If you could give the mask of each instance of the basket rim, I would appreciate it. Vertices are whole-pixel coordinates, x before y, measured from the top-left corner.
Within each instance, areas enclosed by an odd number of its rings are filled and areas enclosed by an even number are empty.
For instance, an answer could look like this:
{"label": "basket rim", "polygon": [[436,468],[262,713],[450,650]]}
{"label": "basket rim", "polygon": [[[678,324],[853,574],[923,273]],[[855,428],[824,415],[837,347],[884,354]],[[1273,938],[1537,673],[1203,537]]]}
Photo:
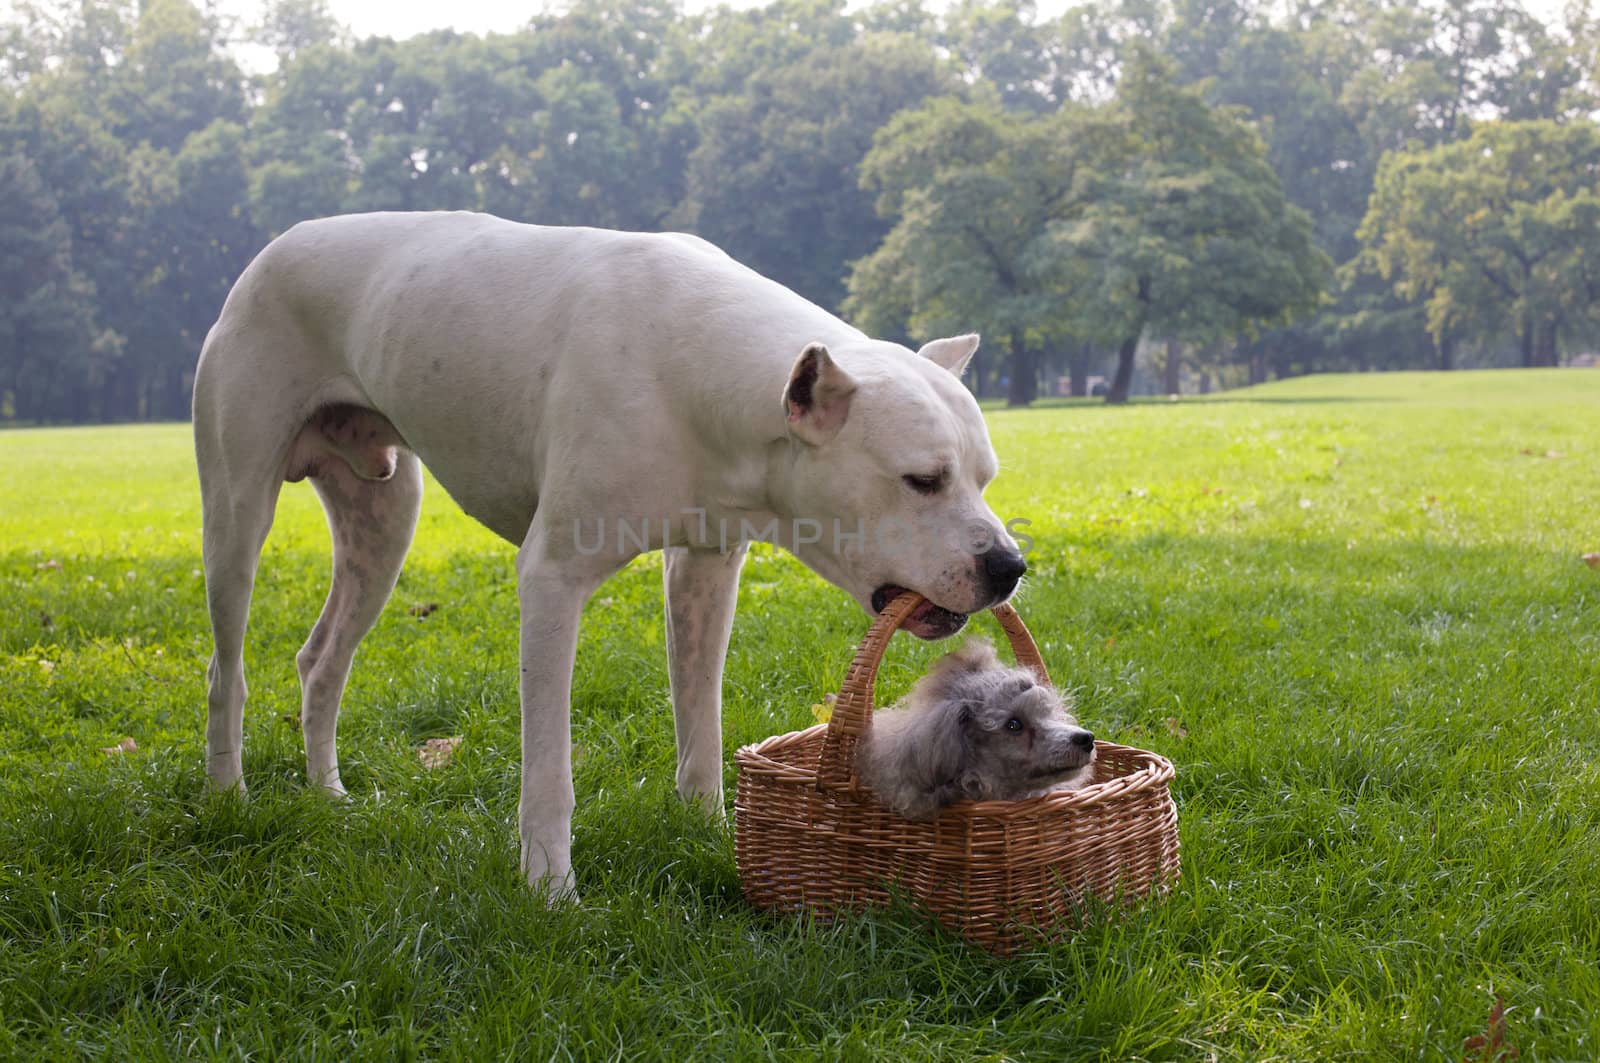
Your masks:
{"label": "basket rim", "polygon": [[[1091,809],[1120,802],[1153,789],[1168,787],[1176,773],[1172,762],[1160,754],[1141,748],[1096,740],[1096,753],[1125,756],[1139,762],[1133,771],[1075,789],[1052,791],[1036,796],[1012,800],[972,801],[964,798],[945,807],[931,824],[952,819],[1009,819],[1046,810]],[[771,766],[764,783],[814,788],[862,801],[870,801],[866,794],[857,790],[853,784],[819,781],[816,769],[804,767],[771,756],[770,747],[777,744],[789,745],[816,739],[826,733],[829,724],[821,723],[800,730],[782,733],[739,747],[734,756],[742,778],[746,769],[758,770]],[[772,775],[787,777],[776,780]]]}

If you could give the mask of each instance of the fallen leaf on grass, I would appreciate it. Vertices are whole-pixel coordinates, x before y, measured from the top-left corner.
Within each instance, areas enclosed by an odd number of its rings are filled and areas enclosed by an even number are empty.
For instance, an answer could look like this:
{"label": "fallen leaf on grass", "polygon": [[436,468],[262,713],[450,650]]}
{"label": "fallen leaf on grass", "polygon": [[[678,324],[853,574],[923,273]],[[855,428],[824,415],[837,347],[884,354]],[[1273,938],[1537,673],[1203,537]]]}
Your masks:
{"label": "fallen leaf on grass", "polygon": [[1178,738],[1184,738],[1188,736],[1188,731],[1181,721],[1175,717],[1168,717],[1164,719],[1164,724],[1169,734]]}
{"label": "fallen leaf on grass", "polygon": [[439,608],[438,603],[432,602],[416,604],[410,607],[409,611],[411,615],[420,619],[424,619]]}
{"label": "fallen leaf on grass", "polygon": [[463,736],[457,736],[427,739],[418,750],[418,756],[425,768],[434,769],[441,767],[448,763],[457,747],[463,742]]}
{"label": "fallen leaf on grass", "polygon": [[131,737],[125,737],[117,744],[110,747],[102,747],[101,752],[107,755],[115,755],[135,752],[138,748],[135,740]]}
{"label": "fallen leaf on grass", "polygon": [[836,694],[826,694],[823,702],[811,705],[811,712],[817,723],[826,723],[830,721],[836,699]]}
{"label": "fallen leaf on grass", "polygon": [[1600,568],[1600,552],[1590,552],[1582,555],[1581,559],[1589,568]]}
{"label": "fallen leaf on grass", "polygon": [[1505,1007],[1502,999],[1497,995],[1488,1017],[1487,1033],[1467,1038],[1463,1045],[1464,1053],[1464,1063],[1500,1063],[1505,1060],[1518,1058],[1519,1054],[1516,1048],[1505,1043]]}

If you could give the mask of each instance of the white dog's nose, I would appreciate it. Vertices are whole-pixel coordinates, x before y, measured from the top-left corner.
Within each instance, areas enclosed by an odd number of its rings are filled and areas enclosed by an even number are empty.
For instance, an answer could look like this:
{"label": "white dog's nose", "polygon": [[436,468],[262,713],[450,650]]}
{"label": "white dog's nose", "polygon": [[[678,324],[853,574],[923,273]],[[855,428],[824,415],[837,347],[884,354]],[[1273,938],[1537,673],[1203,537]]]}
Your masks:
{"label": "white dog's nose", "polygon": [[995,599],[1003,599],[1011,594],[1027,568],[1026,561],[1019,552],[995,546],[983,554],[983,567],[991,593]]}

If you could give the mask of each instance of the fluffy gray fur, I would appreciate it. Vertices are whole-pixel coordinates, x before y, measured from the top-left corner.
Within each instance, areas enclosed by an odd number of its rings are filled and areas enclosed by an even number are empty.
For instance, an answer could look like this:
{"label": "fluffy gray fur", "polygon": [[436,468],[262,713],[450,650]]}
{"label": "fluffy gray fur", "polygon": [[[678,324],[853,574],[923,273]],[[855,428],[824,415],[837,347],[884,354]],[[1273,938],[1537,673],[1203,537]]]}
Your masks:
{"label": "fluffy gray fur", "polygon": [[928,820],[956,800],[1016,800],[1053,790],[1083,787],[1093,781],[1094,735],[1076,724],[1061,694],[1041,684],[1026,669],[1004,667],[988,642],[975,640],[940,659],[898,704],[876,713],[857,750],[857,773],[878,801],[910,820]]}

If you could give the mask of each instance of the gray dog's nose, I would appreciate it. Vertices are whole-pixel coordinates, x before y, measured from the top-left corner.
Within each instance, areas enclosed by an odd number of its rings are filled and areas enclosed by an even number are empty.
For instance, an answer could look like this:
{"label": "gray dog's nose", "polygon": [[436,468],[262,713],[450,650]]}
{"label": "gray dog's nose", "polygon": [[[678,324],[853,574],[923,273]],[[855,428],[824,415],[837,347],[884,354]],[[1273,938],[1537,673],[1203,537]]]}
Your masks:
{"label": "gray dog's nose", "polygon": [[1026,561],[1020,553],[995,546],[983,554],[984,569],[992,592],[999,598],[1009,595],[1027,569]]}
{"label": "gray dog's nose", "polygon": [[1088,750],[1094,749],[1094,737],[1092,733],[1087,731],[1080,731],[1072,736],[1069,743],[1081,749]]}

